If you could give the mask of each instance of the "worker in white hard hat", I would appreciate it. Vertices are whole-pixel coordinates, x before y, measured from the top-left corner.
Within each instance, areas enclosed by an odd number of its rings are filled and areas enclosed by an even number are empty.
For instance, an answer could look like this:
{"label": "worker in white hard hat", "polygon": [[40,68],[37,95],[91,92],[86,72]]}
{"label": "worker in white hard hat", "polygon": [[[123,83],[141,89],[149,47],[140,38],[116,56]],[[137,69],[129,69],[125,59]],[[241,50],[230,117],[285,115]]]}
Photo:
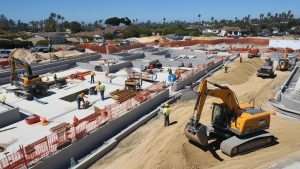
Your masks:
{"label": "worker in white hard hat", "polygon": [[163,107],[164,107],[162,112],[164,116],[164,124],[165,128],[167,126],[169,126],[170,122],[169,121],[169,117],[170,113],[169,104],[167,103],[165,103]]}

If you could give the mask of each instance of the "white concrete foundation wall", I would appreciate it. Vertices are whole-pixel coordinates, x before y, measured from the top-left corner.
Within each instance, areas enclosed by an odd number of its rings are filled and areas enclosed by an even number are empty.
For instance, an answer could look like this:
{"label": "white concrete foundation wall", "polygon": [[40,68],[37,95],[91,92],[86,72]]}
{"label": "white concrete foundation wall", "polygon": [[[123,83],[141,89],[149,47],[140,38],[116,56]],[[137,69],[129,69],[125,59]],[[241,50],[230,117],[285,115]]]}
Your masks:
{"label": "white concrete foundation wall", "polygon": [[21,115],[19,111],[19,108],[16,108],[9,105],[0,103],[1,104],[0,106],[5,108],[5,110],[1,112],[0,113],[0,128],[10,125],[21,120]]}
{"label": "white concrete foundation wall", "polygon": [[122,63],[118,63],[114,65],[108,66],[102,66],[102,68],[103,72],[114,73],[120,70],[121,69],[126,68],[133,67],[133,65],[131,61],[126,61]]}
{"label": "white concrete foundation wall", "polygon": [[190,76],[185,79],[179,81],[173,84],[172,89],[173,91],[177,91],[182,89],[186,86],[190,85],[195,82],[199,80],[200,78],[204,76],[211,71],[223,65],[223,61],[222,60],[216,63],[212,66],[206,68]]}
{"label": "white concrete foundation wall", "polygon": [[31,168],[37,169],[60,168],[66,168],[70,167],[70,158],[74,158],[76,162],[86,156],[99,147],[104,145],[105,141],[110,139],[144,116],[149,113],[153,110],[158,106],[169,98],[169,90],[165,90],[161,92],[156,96],[146,101],[139,106],[131,110],[122,116],[116,119],[110,121],[101,127],[97,128],[93,132],[81,139],[73,143],[67,147],[61,150],[49,157],[48,157]]}
{"label": "white concrete foundation wall", "polygon": [[283,86],[284,86],[281,91],[280,94],[280,100],[281,104],[283,104],[286,108],[296,111],[300,112],[300,101],[296,99],[291,98],[290,96],[285,94],[284,92],[285,88],[285,86],[289,86],[289,84],[293,81],[297,81],[299,77],[293,77],[295,76],[299,76],[295,74],[298,72],[296,71],[300,71],[300,67],[295,67],[295,68],[292,72],[290,76],[286,82]]}

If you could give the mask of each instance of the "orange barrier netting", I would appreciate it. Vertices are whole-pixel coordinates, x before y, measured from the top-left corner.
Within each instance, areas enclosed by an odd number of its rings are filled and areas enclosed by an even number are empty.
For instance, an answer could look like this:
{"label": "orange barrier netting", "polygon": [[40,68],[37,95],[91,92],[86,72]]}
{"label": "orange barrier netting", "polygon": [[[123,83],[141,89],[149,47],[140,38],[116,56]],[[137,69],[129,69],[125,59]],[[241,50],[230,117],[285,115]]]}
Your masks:
{"label": "orange barrier netting", "polygon": [[260,46],[268,46],[269,44],[269,39],[263,38],[242,38],[238,39],[227,38],[223,39],[207,40],[198,40],[180,41],[161,42],[159,44],[160,47],[173,47],[190,46],[199,44],[208,45],[213,45],[225,43],[228,44],[248,44]]}
{"label": "orange barrier netting", "polygon": [[123,115],[127,112],[132,109],[149,99],[152,98],[161,92],[161,91],[166,90],[163,82],[159,82],[138,93],[136,96],[120,104],[115,103],[115,104],[110,105],[103,109],[96,108],[94,113],[82,119],[77,120],[70,124],[65,127],[61,128],[33,143],[24,147],[20,146],[18,150],[12,153],[7,154],[6,157],[0,160],[0,169],[28,168],[32,166],[42,159],[61,149],[82,138],[90,132],[103,124],[107,121],[117,118]]}
{"label": "orange barrier netting", "polygon": [[87,48],[91,50],[96,51],[100,53],[107,53],[107,49],[109,53],[115,53],[120,52],[124,50],[128,50],[138,48],[145,47],[145,44],[143,44],[139,43],[126,46],[118,46],[110,44],[105,46],[99,46],[95,44],[89,43],[83,43],[78,46],[82,48]]}

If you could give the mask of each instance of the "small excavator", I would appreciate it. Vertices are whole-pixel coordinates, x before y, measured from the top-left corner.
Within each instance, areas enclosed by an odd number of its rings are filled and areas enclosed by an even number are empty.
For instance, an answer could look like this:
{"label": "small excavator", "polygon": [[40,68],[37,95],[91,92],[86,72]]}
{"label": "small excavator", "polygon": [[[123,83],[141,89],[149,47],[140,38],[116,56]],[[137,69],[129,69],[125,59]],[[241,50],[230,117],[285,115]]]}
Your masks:
{"label": "small excavator", "polygon": [[127,90],[131,90],[129,89],[133,90],[138,91],[136,90],[141,90],[142,82],[143,81],[141,77],[138,79],[131,77],[133,76],[128,76],[126,80],[125,81],[125,89]]}
{"label": "small excavator", "polygon": [[[198,96],[195,104],[193,116],[187,124],[185,128],[185,134],[189,141],[200,145],[204,147],[210,146],[209,141],[216,140],[220,141],[220,148],[222,152],[230,156],[234,156],[273,144],[275,142],[276,138],[265,130],[269,128],[270,124],[270,113],[254,107],[254,100],[251,100],[250,103],[239,104],[234,92],[226,86],[222,86],[214,83],[209,82],[206,80],[202,80],[197,91]],[[199,122],[207,96],[215,97],[222,100],[212,103],[212,113],[211,124],[206,126]],[[216,88],[208,89],[208,83],[214,86]],[[253,105],[251,105],[251,101],[253,101]]]}
{"label": "small excavator", "polygon": [[[11,84],[17,87],[17,90],[14,90],[14,94],[19,97],[29,100],[34,99],[32,98],[36,95],[41,95],[43,96],[47,94],[47,88],[48,88],[45,82],[43,82],[41,77],[37,75],[33,75],[33,73],[30,65],[27,60],[30,60],[29,56],[23,55],[25,56],[20,56],[16,53],[19,53],[17,52],[12,51],[9,56],[8,61],[9,59],[10,69],[10,80]],[[22,67],[25,72],[24,76],[16,78],[16,66],[18,66]],[[19,49],[22,50],[24,49]]]}
{"label": "small excavator", "polygon": [[282,71],[292,70],[292,66],[291,61],[290,59],[287,59],[287,49],[284,49],[283,58],[279,58],[278,63],[277,70]]}

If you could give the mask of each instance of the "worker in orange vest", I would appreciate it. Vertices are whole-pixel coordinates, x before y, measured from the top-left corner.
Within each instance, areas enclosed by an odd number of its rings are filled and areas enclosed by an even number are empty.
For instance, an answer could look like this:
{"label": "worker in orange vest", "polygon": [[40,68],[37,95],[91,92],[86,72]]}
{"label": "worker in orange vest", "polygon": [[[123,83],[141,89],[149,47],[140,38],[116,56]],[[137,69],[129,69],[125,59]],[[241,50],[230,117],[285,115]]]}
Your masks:
{"label": "worker in orange vest", "polygon": [[84,93],[80,93],[77,97],[78,110],[79,108],[80,110],[80,103],[83,102],[84,103],[85,102],[84,99],[85,94]]}

